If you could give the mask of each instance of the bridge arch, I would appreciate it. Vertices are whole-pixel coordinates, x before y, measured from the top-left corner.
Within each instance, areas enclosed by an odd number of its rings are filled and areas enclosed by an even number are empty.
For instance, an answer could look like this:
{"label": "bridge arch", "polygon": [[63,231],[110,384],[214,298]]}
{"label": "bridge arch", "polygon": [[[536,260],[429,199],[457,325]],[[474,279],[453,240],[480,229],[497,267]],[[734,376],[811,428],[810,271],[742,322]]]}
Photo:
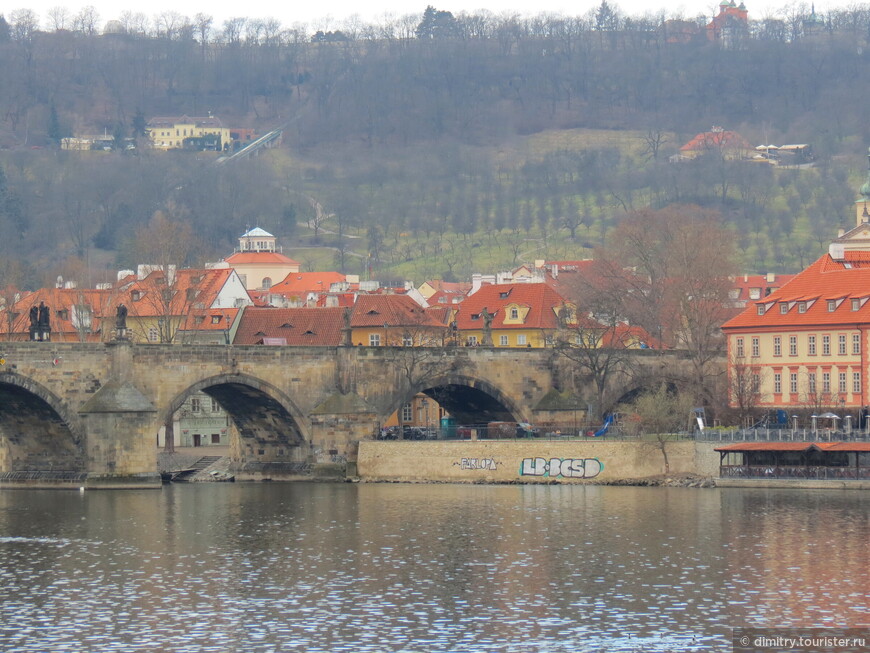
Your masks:
{"label": "bridge arch", "polygon": [[500,388],[488,381],[480,378],[457,374],[448,374],[435,377],[416,383],[408,392],[400,396],[399,404],[390,406],[387,415],[398,410],[415,396],[422,393],[436,401],[460,424],[482,423],[493,421],[512,421],[521,422],[528,421],[527,410]]}
{"label": "bridge arch", "polygon": [[0,473],[13,480],[29,480],[52,477],[83,476],[87,471],[86,440],[83,426],[77,414],[71,412],[56,394],[31,378],[12,372],[0,373]]}
{"label": "bridge arch", "polygon": [[196,393],[201,392],[215,399],[228,414],[239,436],[238,447],[233,451],[232,456],[237,466],[248,467],[265,464],[303,462],[308,454],[307,444],[310,440],[310,428],[303,413],[287,395],[270,383],[244,373],[232,373],[212,376],[199,380],[178,393],[160,413],[163,425],[171,423],[173,416],[183,405],[187,398]]}

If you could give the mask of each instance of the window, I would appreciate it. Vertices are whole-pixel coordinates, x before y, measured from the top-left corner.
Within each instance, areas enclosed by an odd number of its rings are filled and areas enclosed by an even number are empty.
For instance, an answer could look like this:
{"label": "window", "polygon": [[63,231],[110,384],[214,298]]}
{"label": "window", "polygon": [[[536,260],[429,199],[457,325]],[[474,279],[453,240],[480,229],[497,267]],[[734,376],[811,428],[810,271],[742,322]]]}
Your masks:
{"label": "window", "polygon": [[201,412],[201,401],[199,397],[192,397],[190,401],[191,410],[193,413],[197,413]]}
{"label": "window", "polygon": [[149,327],[148,331],[147,336],[148,341],[155,343],[159,341],[159,333],[157,327]]}
{"label": "window", "polygon": [[217,400],[213,398],[211,398],[211,412],[213,413],[217,413],[221,411],[221,407]]}
{"label": "window", "polygon": [[847,376],[846,372],[838,372],[838,391],[841,393],[847,393]]}
{"label": "window", "polygon": [[414,344],[413,340],[413,336],[410,334],[403,334],[402,339],[402,346],[406,347],[410,347]]}
{"label": "window", "polygon": [[738,358],[742,358],[745,356],[744,345],[744,338],[736,338],[736,355]]}
{"label": "window", "polygon": [[401,419],[403,423],[408,423],[412,422],[413,418],[413,409],[411,403],[406,403],[402,408]]}
{"label": "window", "polygon": [[518,309],[515,307],[510,309],[510,319],[517,319],[519,318]]}
{"label": "window", "polygon": [[808,391],[811,395],[816,393],[816,384],[817,378],[815,372],[813,372],[808,374]]}
{"label": "window", "polygon": [[760,393],[761,383],[761,378],[759,373],[753,371],[751,379],[751,387],[752,393],[756,395]]}
{"label": "window", "polygon": [[758,337],[752,337],[751,344],[751,353],[752,357],[760,357],[760,342]]}
{"label": "window", "polygon": [[220,444],[220,435],[216,433],[212,433],[214,434],[211,434],[211,443],[214,444]]}
{"label": "window", "polygon": [[836,309],[836,304],[837,304],[836,300],[827,300],[827,311],[830,312],[834,312]]}
{"label": "window", "polygon": [[816,335],[808,335],[808,355],[812,356],[816,356]]}
{"label": "window", "polygon": [[369,335],[369,346],[381,346],[381,334],[374,333]]}
{"label": "window", "polygon": [[781,394],[782,388],[781,373],[774,373],[774,394]]}
{"label": "window", "polygon": [[526,335],[522,334],[518,334],[520,335],[517,335],[517,345],[522,346],[526,345],[527,343],[527,339]]}
{"label": "window", "polygon": [[838,334],[838,355],[846,355],[847,351],[847,339],[845,334]]}
{"label": "window", "polygon": [[789,338],[789,356],[797,356],[797,336],[792,334]]}
{"label": "window", "polygon": [[789,388],[791,394],[797,394],[798,388],[798,377],[797,373],[790,373],[789,382],[790,384]]}
{"label": "window", "polygon": [[506,335],[500,335],[500,345],[503,346],[508,346],[509,342],[508,341],[508,336]]}
{"label": "window", "polygon": [[857,333],[852,335],[852,354],[857,355],[861,354],[861,339],[860,334]]}
{"label": "window", "polygon": [[831,355],[831,346],[830,335],[822,335],[822,355],[827,356]]}
{"label": "window", "polygon": [[757,315],[763,316],[765,313],[765,308],[763,304],[759,304],[757,307]]}
{"label": "window", "polygon": [[468,336],[466,342],[466,346],[477,346],[478,342],[477,336]]}
{"label": "window", "polygon": [[806,302],[800,302],[798,305],[798,312],[802,314],[806,313],[807,307],[807,306]]}
{"label": "window", "polygon": [[269,277],[264,277],[262,281],[262,288],[265,289],[270,289],[272,285],[272,279]]}
{"label": "window", "polygon": [[858,311],[860,308],[860,299],[854,298],[852,299],[851,300],[851,310],[854,311]]}
{"label": "window", "polygon": [[211,319],[211,323],[214,324],[219,324],[221,321],[221,316],[217,315],[213,315]]}
{"label": "window", "polygon": [[830,393],[831,389],[831,380],[829,372],[823,372],[822,377],[822,392],[826,394]]}
{"label": "window", "polygon": [[776,356],[782,356],[781,336],[775,336],[773,340],[773,346],[774,350],[773,355]]}
{"label": "window", "polygon": [[853,372],[853,386],[852,390],[855,395],[861,393],[861,372]]}
{"label": "window", "polygon": [[788,313],[788,309],[789,309],[788,303],[784,302],[780,303],[780,310],[781,314],[785,314]]}

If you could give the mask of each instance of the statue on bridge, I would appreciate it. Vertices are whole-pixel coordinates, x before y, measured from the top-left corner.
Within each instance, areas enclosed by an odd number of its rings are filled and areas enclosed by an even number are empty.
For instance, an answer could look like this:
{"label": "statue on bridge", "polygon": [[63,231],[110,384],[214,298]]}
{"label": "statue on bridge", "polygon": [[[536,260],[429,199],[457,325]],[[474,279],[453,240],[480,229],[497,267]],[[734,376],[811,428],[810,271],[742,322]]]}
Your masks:
{"label": "statue on bridge", "polygon": [[483,307],[480,314],[483,320],[482,339],[481,346],[493,346],[492,333],[492,323],[495,313],[489,313],[486,307]]}
{"label": "statue on bridge", "polygon": [[38,322],[38,317],[39,310],[36,304],[33,304],[29,310],[29,317],[30,323],[29,330],[30,340],[35,341],[39,339]]}
{"label": "statue on bridge", "polygon": [[118,305],[116,312],[116,322],[115,326],[116,330],[116,340],[126,340],[126,319],[128,314],[128,310],[124,303]]}
{"label": "statue on bridge", "polygon": [[51,332],[50,321],[50,308],[42,301],[41,301],[38,308],[37,329],[37,340],[44,341],[49,341]]}

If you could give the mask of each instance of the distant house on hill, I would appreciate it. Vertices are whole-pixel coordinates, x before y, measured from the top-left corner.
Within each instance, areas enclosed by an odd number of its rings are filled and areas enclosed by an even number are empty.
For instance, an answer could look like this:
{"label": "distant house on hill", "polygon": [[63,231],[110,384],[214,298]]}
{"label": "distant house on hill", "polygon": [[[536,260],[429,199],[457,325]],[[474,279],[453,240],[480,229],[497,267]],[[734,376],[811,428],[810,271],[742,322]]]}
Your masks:
{"label": "distant house on hill", "polygon": [[671,157],[671,162],[676,162],[684,160],[690,160],[711,153],[715,153],[725,159],[734,160],[748,159],[754,152],[754,148],[737,132],[725,130],[721,127],[713,126],[710,131],[699,133],[679,149],[679,153]]}
{"label": "distant house on hill", "polygon": [[728,46],[734,45],[741,35],[748,33],[748,12],[744,4],[735,5],[733,0],[722,0],[719,5],[720,13],[714,17],[706,27],[707,38],[711,41],[719,41]]}
{"label": "distant house on hill", "polygon": [[223,125],[221,120],[211,115],[204,117],[190,117],[186,116],[176,117],[156,117],[151,119],[146,126],[146,134],[153,148],[162,150],[177,149],[186,149],[216,151],[231,151],[233,142],[229,128]]}

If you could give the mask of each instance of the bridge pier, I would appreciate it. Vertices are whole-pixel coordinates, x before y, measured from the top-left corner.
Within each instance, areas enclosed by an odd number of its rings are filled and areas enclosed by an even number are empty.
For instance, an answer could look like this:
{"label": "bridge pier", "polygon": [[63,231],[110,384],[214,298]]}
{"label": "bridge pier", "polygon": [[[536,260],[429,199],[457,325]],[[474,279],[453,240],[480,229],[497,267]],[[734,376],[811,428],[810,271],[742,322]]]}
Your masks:
{"label": "bridge pier", "polygon": [[[157,411],[148,399],[132,384],[115,376],[104,384],[78,411],[86,434],[86,448],[87,474],[85,486],[92,488],[161,488],[161,480],[157,469],[156,424]],[[122,358],[128,354],[128,345],[116,350]]]}

